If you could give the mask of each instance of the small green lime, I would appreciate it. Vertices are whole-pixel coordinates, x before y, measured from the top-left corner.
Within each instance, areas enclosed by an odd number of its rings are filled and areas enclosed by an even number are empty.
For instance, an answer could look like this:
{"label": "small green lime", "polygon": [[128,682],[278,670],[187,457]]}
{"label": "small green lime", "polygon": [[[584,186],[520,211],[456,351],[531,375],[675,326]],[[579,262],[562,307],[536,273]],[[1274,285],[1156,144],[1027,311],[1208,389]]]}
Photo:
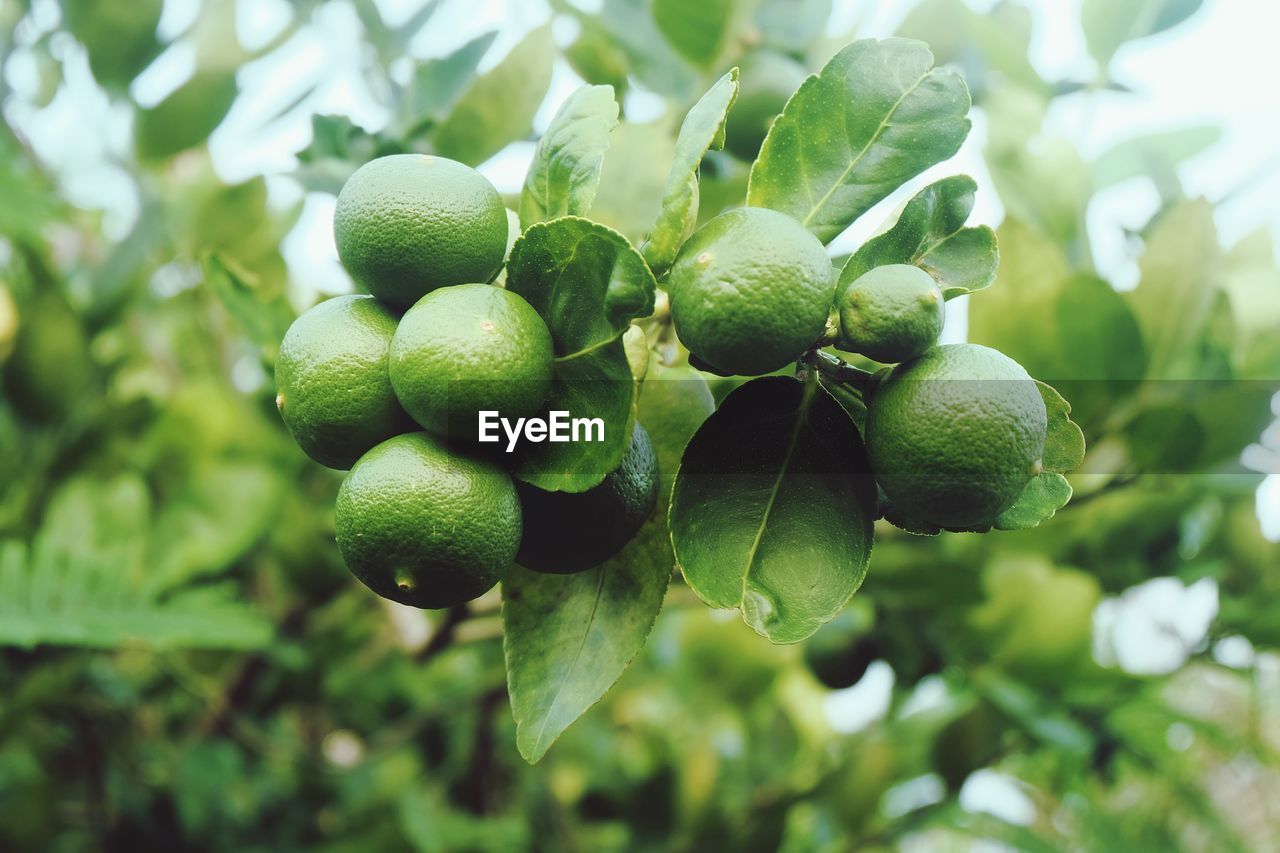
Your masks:
{"label": "small green lime", "polygon": [[281,345],[275,369],[278,409],[291,434],[306,454],[327,467],[347,469],[368,449],[390,437],[414,428],[395,396],[388,373],[388,354],[397,323],[395,316],[374,298],[366,295],[345,295],[324,301],[305,312],[288,329]]}
{"label": "small green lime", "polygon": [[764,208],[740,208],[718,215],[697,231],[684,245],[673,266],[667,285],[676,333],[692,354],[724,374],[759,375],[776,370],[801,356],[823,333],[834,296],[834,270],[821,242],[788,215]]}
{"label": "small green lime", "polygon": [[493,463],[450,450],[426,432],[398,435],[372,448],[353,467],[338,492],[335,517],[337,544],[351,572],[377,594],[404,604],[424,608],[444,608],[472,599],[491,589],[515,555],[521,536],[521,508],[510,475]]}
{"label": "small green lime", "polygon": [[598,485],[582,493],[548,492],[522,482],[516,484],[524,513],[524,533],[516,560],[527,568],[546,573],[567,574],[590,569],[618,553],[635,535],[656,507],[659,481],[657,457],[648,433],[637,423],[634,427],[628,449],[619,466]]}
{"label": "small green lime", "polygon": [[400,402],[423,427],[439,435],[473,441],[477,438],[478,411],[490,410],[509,420],[536,415],[550,392],[553,374],[554,352],[550,331],[535,309],[518,294],[490,285],[469,284],[435,290],[422,298],[403,316],[390,347],[390,379]]}
{"label": "small green lime", "polygon": [[933,277],[919,267],[905,264],[892,264],[873,268],[851,282],[839,299],[840,349],[861,354],[881,363],[898,363],[918,357],[934,346],[942,330],[945,310],[942,292]]}
{"label": "small green lime", "polygon": [[1036,385],[1021,366],[997,350],[974,344],[953,344],[934,348],[917,360],[898,365],[874,391],[869,401],[865,431],[866,446],[873,473],[886,495],[898,510],[913,518],[945,528],[964,529],[986,527],[1016,500],[1029,481],[1040,472],[1047,429],[1047,410]]}
{"label": "small green lime", "polygon": [[339,257],[354,280],[369,293],[396,307],[407,308],[427,293],[439,287],[492,280],[502,265],[508,237],[508,219],[501,197],[485,177],[462,163],[431,155],[403,154],[382,157],[364,164],[348,179],[337,199],[334,220],[335,236]]}
{"label": "small green lime", "polygon": [[725,146],[730,152],[747,161],[754,160],[774,119],[780,114],[787,101],[808,75],[806,69],[790,57],[771,49],[759,48],[745,55],[739,62],[739,93],[727,120]]}

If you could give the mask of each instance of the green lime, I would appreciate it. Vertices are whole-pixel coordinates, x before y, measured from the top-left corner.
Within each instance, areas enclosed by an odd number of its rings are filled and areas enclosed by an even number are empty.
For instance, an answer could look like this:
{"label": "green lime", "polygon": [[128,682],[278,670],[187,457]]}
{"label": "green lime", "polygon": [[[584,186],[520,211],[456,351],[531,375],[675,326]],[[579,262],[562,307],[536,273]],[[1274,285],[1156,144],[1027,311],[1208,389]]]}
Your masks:
{"label": "green lime", "polygon": [[628,449],[619,466],[598,485],[582,493],[548,492],[522,482],[516,484],[524,514],[524,534],[516,560],[527,568],[546,573],[569,574],[589,569],[617,554],[634,536],[656,507],[659,481],[657,457],[648,433],[637,423],[634,427]]}
{"label": "green lime", "polygon": [[507,214],[500,196],[487,179],[468,166],[446,158],[428,155],[404,154],[381,157],[365,164],[348,179],[337,199],[334,220],[335,238],[340,259],[354,280],[368,292],[394,306],[405,308],[438,287],[493,280],[502,264],[508,236]]}
{"label": "green lime", "polygon": [[744,160],[754,160],[774,119],[780,114],[787,101],[808,75],[806,69],[793,59],[774,50],[759,48],[745,55],[739,63],[739,92],[726,124],[725,148]]}
{"label": "green lime", "polygon": [[702,227],[685,243],[672,269],[667,285],[677,335],[695,356],[725,374],[758,375],[777,370],[802,355],[823,333],[834,296],[834,270],[821,242],[788,215],[764,208],[740,208],[721,214]]}
{"label": "green lime", "polygon": [[1047,411],[1036,385],[1021,366],[997,350],[974,344],[952,344],[935,348],[916,360],[898,365],[870,396],[865,431],[866,446],[874,476],[890,501],[907,516],[945,528],[966,529],[987,526],[1016,500],[1029,481],[1040,472],[1047,427]]}
{"label": "green lime", "polygon": [[277,404],[284,422],[300,447],[313,459],[331,468],[346,469],[375,444],[414,427],[395,397],[388,374],[388,354],[397,323],[395,316],[374,298],[366,295],[345,295],[324,301],[305,312],[290,326],[282,342],[276,364]]}
{"label": "green lime", "polygon": [[942,330],[945,309],[942,291],[931,275],[914,265],[895,264],[872,268],[852,282],[839,298],[840,349],[861,354],[881,363],[898,363],[918,357],[935,345]]}
{"label": "green lime", "polygon": [[475,598],[492,588],[514,557],[521,538],[521,507],[510,476],[494,463],[450,450],[426,432],[399,435],[374,447],[355,464],[339,489],[335,515],[337,544],[351,572],[377,594],[397,602],[423,608],[445,608]]}
{"label": "green lime", "polygon": [[436,290],[420,299],[403,317],[390,346],[390,379],[402,406],[425,428],[439,435],[474,441],[477,436],[478,411],[490,410],[511,421],[536,414],[551,390],[554,356],[553,341],[545,323],[534,308],[518,294],[490,285],[470,284]]}

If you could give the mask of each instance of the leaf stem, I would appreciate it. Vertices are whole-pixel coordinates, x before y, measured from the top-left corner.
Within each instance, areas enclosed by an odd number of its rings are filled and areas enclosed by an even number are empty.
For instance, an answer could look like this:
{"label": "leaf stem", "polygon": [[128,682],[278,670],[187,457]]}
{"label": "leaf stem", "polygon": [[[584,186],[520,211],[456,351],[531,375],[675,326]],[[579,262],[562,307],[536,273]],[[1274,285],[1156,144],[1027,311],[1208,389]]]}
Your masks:
{"label": "leaf stem", "polygon": [[875,379],[874,373],[850,364],[831,354],[819,349],[812,349],[803,356],[802,361],[831,380],[847,384],[862,392],[869,390]]}

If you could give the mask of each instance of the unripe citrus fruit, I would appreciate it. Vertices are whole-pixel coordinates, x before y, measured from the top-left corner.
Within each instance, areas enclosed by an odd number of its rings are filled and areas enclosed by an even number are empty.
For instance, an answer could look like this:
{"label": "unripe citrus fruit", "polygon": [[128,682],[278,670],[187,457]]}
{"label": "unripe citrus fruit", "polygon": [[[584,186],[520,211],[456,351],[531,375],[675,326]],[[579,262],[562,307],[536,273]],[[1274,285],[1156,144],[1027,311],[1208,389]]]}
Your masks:
{"label": "unripe citrus fruit", "polygon": [[725,146],[732,153],[745,160],[754,160],[773,121],[781,112],[787,101],[808,75],[807,70],[793,59],[774,50],[762,48],[751,51],[739,61],[739,93],[727,120]]}
{"label": "unripe citrus fruit", "polygon": [[348,179],[337,199],[334,220],[335,238],[340,259],[354,280],[372,295],[403,309],[438,287],[492,280],[502,264],[508,237],[507,215],[500,196],[488,180],[473,169],[456,161],[429,155],[404,154],[381,157],[365,164]]}
{"label": "unripe citrus fruit", "polygon": [[425,432],[395,436],[372,449],[357,462],[339,489],[335,515],[337,544],[351,572],[376,593],[397,602],[423,608],[444,608],[475,598],[490,589],[514,557],[521,538],[520,503],[509,475],[494,463],[452,451]]}
{"label": "unripe citrus fruit", "polygon": [[945,310],[942,291],[932,276],[915,265],[895,264],[873,268],[851,282],[839,299],[840,349],[861,354],[883,363],[897,363],[918,357],[935,345],[942,330]]}
{"label": "unripe citrus fruit", "polygon": [[865,431],[866,446],[873,473],[889,500],[907,516],[942,527],[966,529],[988,525],[1015,501],[1029,481],[1040,472],[1047,427],[1046,407],[1034,382],[1020,365],[996,350],[973,344],[955,344],[937,347],[916,360],[898,365],[870,396]]}
{"label": "unripe citrus fruit", "polygon": [[470,284],[436,290],[420,299],[402,318],[390,348],[390,378],[398,398],[412,417],[427,429],[439,435],[470,440],[476,439],[478,411],[490,409],[511,420],[536,414],[549,394],[552,380],[554,352],[550,331],[535,309],[518,294],[490,285]]}
{"label": "unripe citrus fruit", "polygon": [[619,552],[635,535],[656,507],[659,483],[657,458],[648,433],[637,423],[634,427],[628,449],[619,466],[598,485],[582,493],[548,492],[525,483],[516,482],[524,515],[524,533],[516,560],[523,566],[541,572],[565,574],[590,569]]}
{"label": "unripe citrus fruit", "polygon": [[776,370],[797,358],[822,335],[834,295],[833,268],[820,241],[788,215],[764,208],[740,208],[721,214],[704,225],[685,244],[673,266],[667,285],[676,332],[693,355],[725,374],[758,375]]}
{"label": "unripe citrus fruit", "polygon": [[276,363],[277,405],[288,429],[304,452],[316,461],[331,468],[346,469],[375,444],[414,427],[396,399],[388,373],[388,354],[397,321],[391,311],[368,295],[344,295],[324,301],[302,314],[285,333]]}

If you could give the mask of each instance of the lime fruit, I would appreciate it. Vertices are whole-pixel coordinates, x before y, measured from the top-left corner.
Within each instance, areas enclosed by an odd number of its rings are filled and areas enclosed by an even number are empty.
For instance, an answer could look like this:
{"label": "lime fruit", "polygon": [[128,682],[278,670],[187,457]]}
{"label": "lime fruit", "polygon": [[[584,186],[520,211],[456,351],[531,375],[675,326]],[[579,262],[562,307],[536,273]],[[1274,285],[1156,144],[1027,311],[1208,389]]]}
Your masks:
{"label": "lime fruit", "polygon": [[371,589],[385,598],[420,608],[444,608],[475,598],[492,588],[515,555],[521,536],[521,508],[510,476],[496,464],[453,451],[425,432],[401,434],[380,444],[361,457],[344,480],[338,494],[335,515],[337,544],[351,572]]}
{"label": "lime fruit", "polygon": [[282,342],[276,364],[277,404],[284,422],[300,447],[314,460],[331,468],[348,469],[367,450],[386,439],[415,427],[396,399],[388,373],[388,354],[397,323],[395,316],[374,298],[366,295],[345,295],[324,301],[305,312],[290,326]]}
{"label": "lime fruit", "polygon": [[918,359],[898,365],[870,396],[865,431],[866,446],[873,473],[886,495],[898,510],[916,519],[945,528],[970,529],[988,525],[1017,499],[1026,484],[1040,472],[1047,427],[1047,411],[1036,385],[1021,366],[997,350],[974,344],[954,344],[937,347]]}
{"label": "lime fruit", "polygon": [[838,301],[840,337],[839,348],[864,355],[881,363],[897,363],[917,358],[935,345],[943,327],[945,309],[942,291],[931,275],[914,265],[894,264],[873,268],[851,282]]}
{"label": "lime fruit", "polygon": [[524,532],[516,561],[527,568],[546,573],[569,574],[589,569],[616,555],[634,536],[656,507],[659,481],[657,457],[648,433],[638,423],[634,426],[628,449],[619,466],[598,485],[582,493],[548,492],[525,483],[517,483],[524,519]]}
{"label": "lime fruit", "polygon": [[872,662],[881,657],[878,643],[870,633],[875,621],[874,609],[867,599],[857,597],[833,619],[819,628],[804,644],[804,662],[819,682],[830,689],[840,689],[852,686],[860,680]]}
{"label": "lime fruit", "polygon": [[789,216],[766,208],[740,208],[718,215],[697,231],[684,245],[673,266],[667,285],[675,330],[693,355],[725,374],[758,375],[776,370],[799,357],[822,336],[834,294],[834,271],[821,242]]}
{"label": "lime fruit", "polygon": [[394,306],[407,308],[428,292],[443,286],[490,281],[499,271],[507,245],[508,221],[501,197],[487,179],[468,166],[446,158],[427,155],[405,154],[381,157],[363,165],[346,182],[337,199],[334,220],[336,244],[341,261],[356,282],[368,292]]}
{"label": "lime fruit", "polygon": [[739,63],[739,92],[726,124],[725,147],[736,156],[749,161],[755,159],[772,123],[781,112],[787,101],[808,75],[806,69],[792,58],[771,49],[759,48],[745,55]]}
{"label": "lime fruit", "polygon": [[470,284],[440,289],[426,295],[404,315],[391,343],[389,371],[392,385],[405,410],[426,429],[443,436],[474,441],[477,437],[478,411],[497,411],[501,417],[511,420],[536,414],[551,391],[554,351],[550,331],[535,309],[518,294],[490,285]]}

